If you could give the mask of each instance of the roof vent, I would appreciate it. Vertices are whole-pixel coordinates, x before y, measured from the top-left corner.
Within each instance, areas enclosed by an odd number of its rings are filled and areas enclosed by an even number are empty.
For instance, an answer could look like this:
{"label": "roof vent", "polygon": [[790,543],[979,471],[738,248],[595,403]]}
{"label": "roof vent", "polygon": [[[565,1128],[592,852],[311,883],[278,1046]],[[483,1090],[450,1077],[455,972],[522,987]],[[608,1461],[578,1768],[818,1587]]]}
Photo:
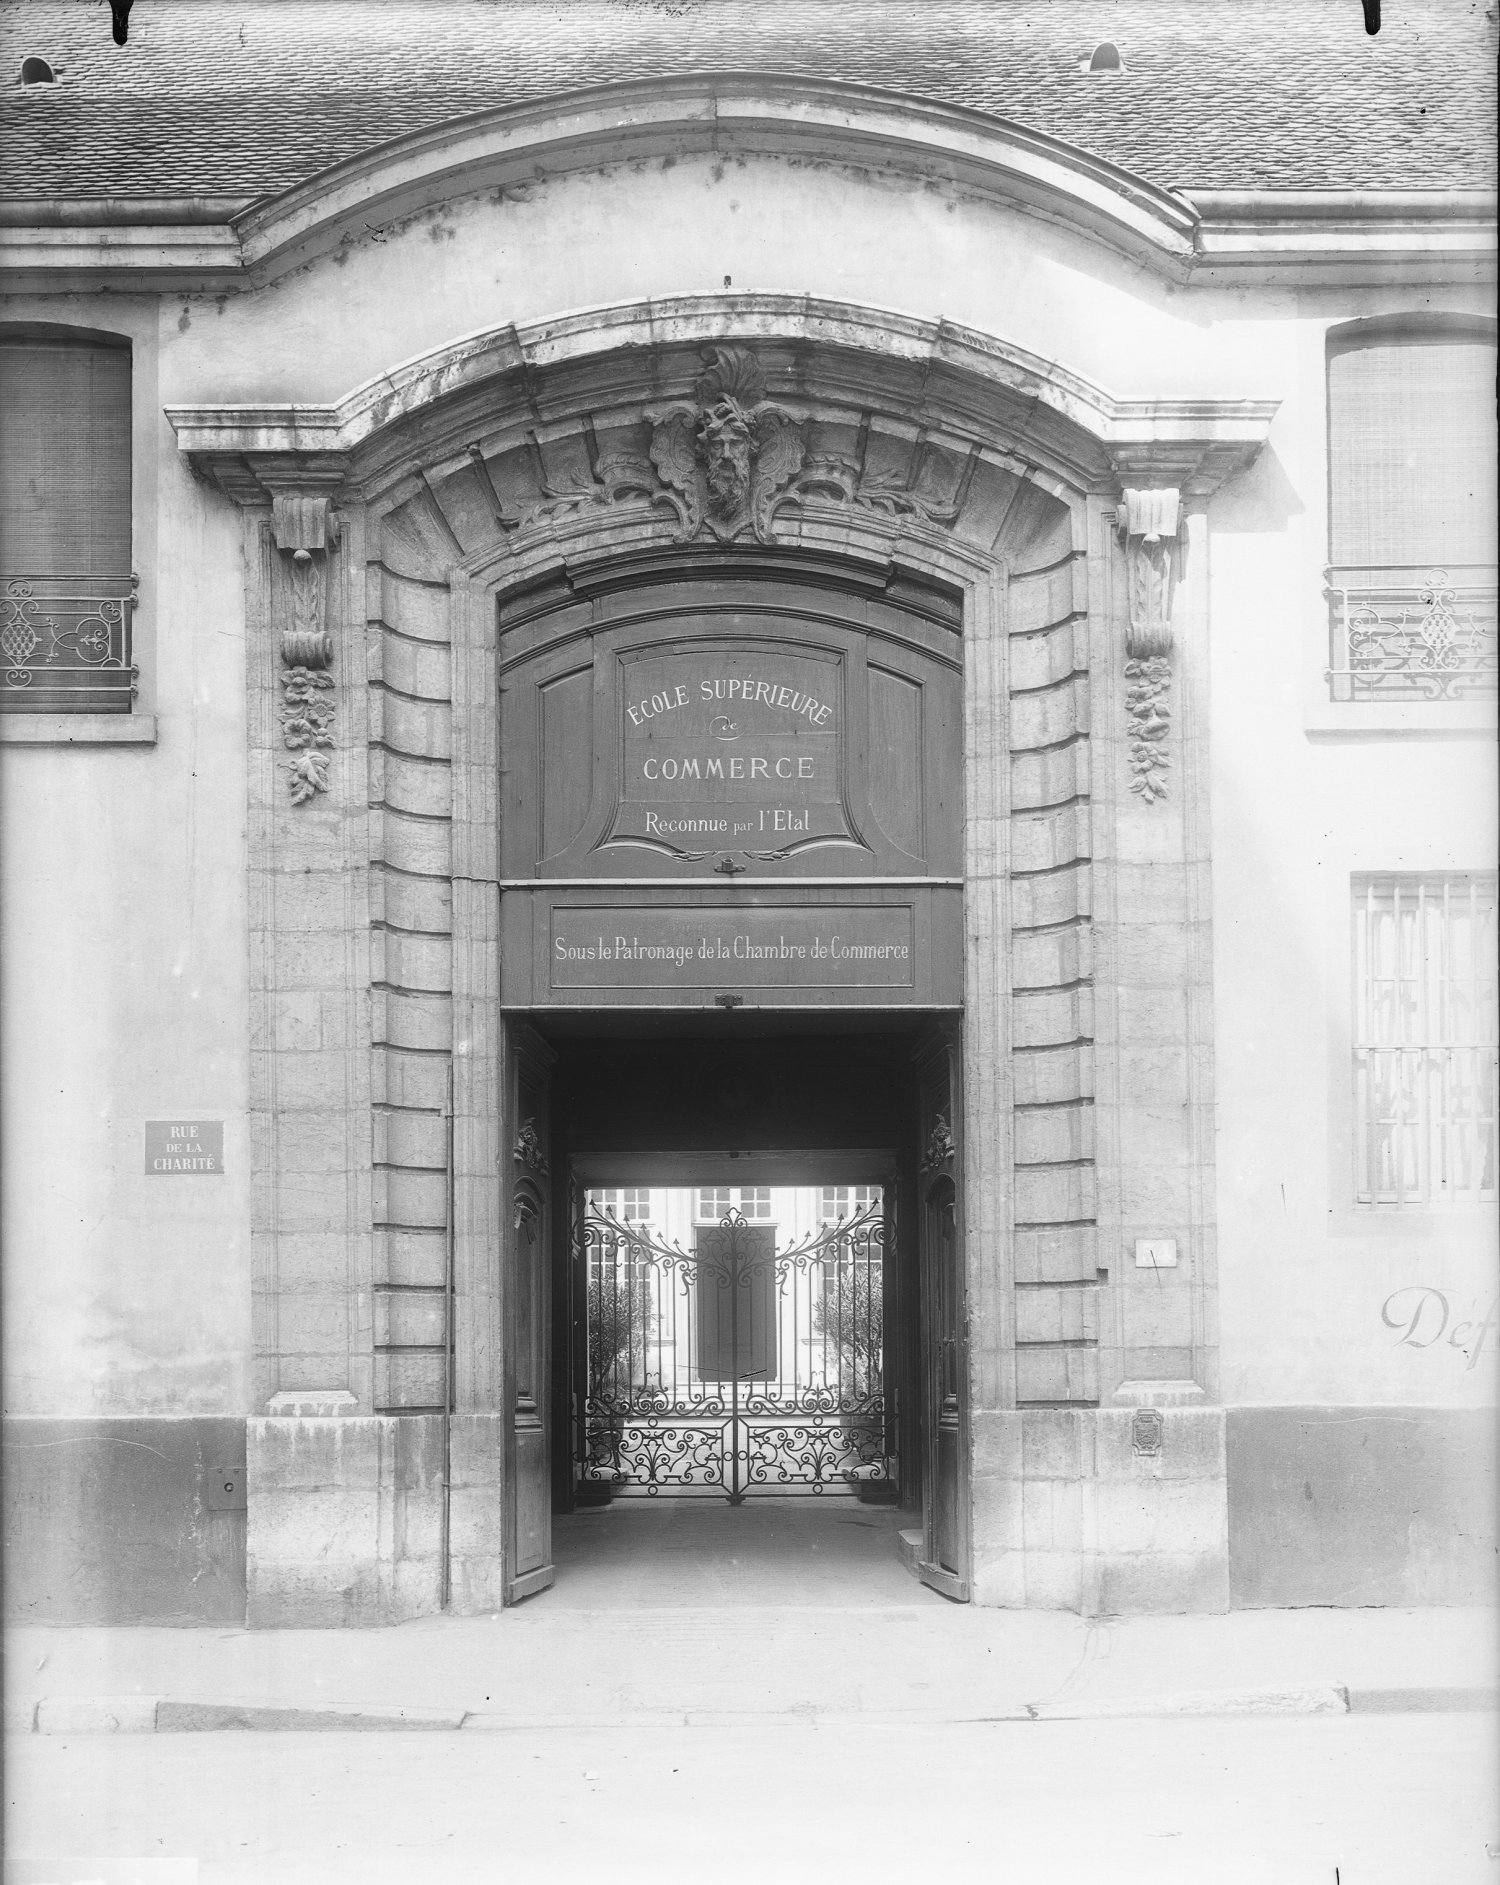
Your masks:
{"label": "roof vent", "polygon": [[1102,42],[1096,47],[1088,60],[1080,68],[1088,73],[1118,73],[1125,70],[1118,46],[1111,42]]}
{"label": "roof vent", "polygon": [[54,82],[55,74],[49,63],[40,57],[33,56],[23,59],[20,71],[20,80],[23,85],[49,84]]}

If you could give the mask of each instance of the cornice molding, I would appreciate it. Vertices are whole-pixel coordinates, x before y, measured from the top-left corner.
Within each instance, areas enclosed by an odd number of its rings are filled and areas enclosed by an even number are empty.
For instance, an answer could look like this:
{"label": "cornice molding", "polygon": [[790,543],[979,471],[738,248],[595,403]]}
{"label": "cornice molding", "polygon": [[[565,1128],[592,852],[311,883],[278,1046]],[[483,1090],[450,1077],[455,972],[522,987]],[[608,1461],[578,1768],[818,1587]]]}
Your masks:
{"label": "cornice molding", "polygon": [[1336,280],[1419,271],[1424,279],[1472,278],[1494,260],[1494,196],[1479,192],[1191,192],[1166,190],[1069,144],[984,113],[853,83],[765,73],[730,73],[617,83],[463,117],[383,144],[258,204],[219,198],[0,205],[0,265],[10,286],[52,288],[102,286],[230,291],[257,287],[336,248],[343,241],[461,196],[620,161],[699,153],[775,155],[862,163],[936,187],[976,193],[1072,228],[1180,283],[1206,271]]}
{"label": "cornice molding", "polygon": [[[775,397],[798,414],[873,405],[900,424],[932,428],[967,448],[1028,454],[1084,488],[1167,483],[1190,495],[1206,495],[1256,457],[1280,402],[1249,399],[1129,399],[1115,396],[1065,367],[973,329],[822,298],[725,294],[619,304],[546,321],[473,333],[356,387],[335,405],[173,406],[165,413],[195,470],[244,503],[267,503],[278,482],[304,485],[315,466],[320,484],[334,486],[344,474],[366,476],[392,456],[391,442],[412,423],[426,427],[428,463],[473,434],[472,401],[482,400],[490,436],[566,426],[584,412],[620,411],[686,393],[702,367],[703,348],[727,344],[761,351]],[[440,414],[450,407],[461,415],[449,442]]]}

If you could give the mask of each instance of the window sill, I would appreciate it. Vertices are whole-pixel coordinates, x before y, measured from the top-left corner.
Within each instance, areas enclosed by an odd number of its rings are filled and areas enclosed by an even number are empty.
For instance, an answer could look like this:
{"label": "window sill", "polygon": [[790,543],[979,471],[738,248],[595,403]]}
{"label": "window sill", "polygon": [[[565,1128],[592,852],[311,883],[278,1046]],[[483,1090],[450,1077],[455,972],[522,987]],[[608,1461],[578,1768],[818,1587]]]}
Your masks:
{"label": "window sill", "polygon": [[157,725],[155,714],[0,714],[0,744],[56,745],[156,745]]}

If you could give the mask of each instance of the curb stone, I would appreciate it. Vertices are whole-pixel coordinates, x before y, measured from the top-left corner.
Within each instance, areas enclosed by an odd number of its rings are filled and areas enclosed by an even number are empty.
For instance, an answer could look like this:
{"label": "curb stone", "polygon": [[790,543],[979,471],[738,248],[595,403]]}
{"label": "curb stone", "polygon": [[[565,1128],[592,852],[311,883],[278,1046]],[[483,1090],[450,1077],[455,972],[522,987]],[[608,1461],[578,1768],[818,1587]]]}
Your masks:
{"label": "curb stone", "polygon": [[179,1700],[156,1696],[7,1698],[5,1720],[7,1732],[70,1735],[117,1733],[480,1731],[684,1726],[693,1728],[810,1725],[852,1722],[881,1726],[1211,1717],[1267,1717],[1389,1713],[1484,1712],[1500,1708],[1500,1694],[1484,1688],[1350,1689],[1339,1684],[1298,1687],[1208,1691],[1028,1704],[983,1715],[958,1715],[921,1705],[910,1710],[815,1708],[728,1711],[690,1707],[543,1715],[482,1708],[383,1707],[377,1704],[276,1704]]}

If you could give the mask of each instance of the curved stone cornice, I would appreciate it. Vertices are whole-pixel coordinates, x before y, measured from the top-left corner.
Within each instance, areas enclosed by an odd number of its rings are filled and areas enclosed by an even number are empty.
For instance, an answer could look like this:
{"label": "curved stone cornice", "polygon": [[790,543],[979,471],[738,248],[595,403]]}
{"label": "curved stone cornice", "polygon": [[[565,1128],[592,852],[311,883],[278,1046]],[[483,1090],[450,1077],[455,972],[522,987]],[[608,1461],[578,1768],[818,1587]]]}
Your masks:
{"label": "curved stone cornice", "polygon": [[1072,224],[1135,256],[1175,265],[1190,259],[1198,213],[1182,199],[1074,146],[984,113],[852,83],[775,74],[729,73],[630,81],[483,112],[402,137],[335,167],[232,219],[248,269],[278,271],[331,248],[349,229],[390,221],[454,196],[617,160],[747,151],[868,163],[923,180],[957,184]]}
{"label": "curved stone cornice", "polygon": [[1246,399],[1128,399],[1115,396],[1065,367],[973,329],[820,298],[725,293],[629,303],[469,335],[358,386],[333,406],[168,407],[165,414],[195,468],[235,495],[253,500],[285,483],[293,463],[315,467],[322,487],[340,464],[360,483],[375,488],[419,461],[430,468],[466,450],[478,431],[493,442],[577,423],[581,416],[624,411],[688,395],[708,345],[727,344],[754,349],[763,361],[776,397],[795,409],[877,410],[885,418],[1000,457],[1012,453],[1085,489],[1158,482],[1205,494],[1259,452],[1278,402]]}

